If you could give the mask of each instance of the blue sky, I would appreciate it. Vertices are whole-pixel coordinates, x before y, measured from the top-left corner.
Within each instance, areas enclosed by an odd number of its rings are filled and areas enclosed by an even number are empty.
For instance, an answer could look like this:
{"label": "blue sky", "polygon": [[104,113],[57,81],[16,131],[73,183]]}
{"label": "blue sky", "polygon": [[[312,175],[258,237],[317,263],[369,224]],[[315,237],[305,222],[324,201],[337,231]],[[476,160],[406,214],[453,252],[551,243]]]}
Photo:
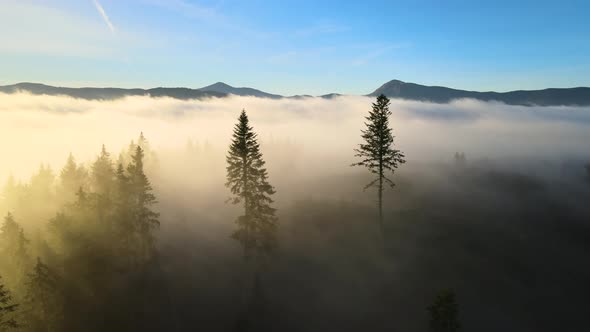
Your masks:
{"label": "blue sky", "polygon": [[220,81],[236,86],[249,86],[280,94],[368,93],[387,81],[395,79],[429,85],[441,85],[463,89],[500,91],[554,87],[590,86],[590,1],[378,1],[337,1],[127,0],[0,0],[0,85],[28,81],[70,86],[108,86],[133,87],[178,86],[199,87]]}

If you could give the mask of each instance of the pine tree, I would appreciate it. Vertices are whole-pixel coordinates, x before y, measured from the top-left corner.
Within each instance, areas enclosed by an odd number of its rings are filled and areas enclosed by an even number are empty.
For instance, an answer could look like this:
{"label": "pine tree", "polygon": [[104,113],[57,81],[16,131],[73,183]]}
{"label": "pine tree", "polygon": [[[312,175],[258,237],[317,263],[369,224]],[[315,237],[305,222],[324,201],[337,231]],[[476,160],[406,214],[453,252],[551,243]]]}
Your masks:
{"label": "pine tree", "polygon": [[364,143],[359,144],[359,148],[354,150],[356,152],[355,156],[363,159],[360,162],[354,163],[353,166],[363,166],[369,169],[371,173],[376,175],[375,179],[365,186],[365,189],[372,187],[377,187],[378,195],[378,202],[379,222],[382,236],[385,237],[383,219],[382,199],[385,183],[392,187],[396,184],[385,174],[389,171],[393,174],[400,164],[405,163],[404,154],[400,151],[393,148],[394,142],[393,130],[389,126],[389,117],[392,113],[389,109],[390,101],[386,96],[380,95],[372,106],[372,109],[366,119],[366,129],[361,131]]}
{"label": "pine tree", "polygon": [[77,165],[75,160],[72,154],[70,153],[67,160],[65,165],[60,174],[61,187],[63,198],[67,201],[71,201],[75,198],[75,194],[79,189],[81,187],[85,187],[87,175],[86,171],[82,165]]}
{"label": "pine tree", "polygon": [[156,197],[152,192],[153,189],[144,171],[143,161],[144,155],[142,148],[137,146],[131,162],[127,167],[130,209],[132,216],[135,229],[139,237],[139,255],[145,259],[149,259],[155,248],[155,242],[153,230],[159,226],[159,213],[154,212],[150,207],[157,203]]}
{"label": "pine tree", "polygon": [[123,164],[119,162],[116,173],[117,185],[115,205],[115,221],[114,236],[117,241],[117,249],[121,251],[121,255],[123,259],[132,259],[133,253],[133,241],[136,229],[130,208],[131,191],[129,177],[125,174],[125,170]]}
{"label": "pine tree", "polygon": [[25,301],[28,317],[27,321],[31,331],[60,331],[63,319],[63,301],[60,283],[56,274],[38,258],[35,266],[32,272],[28,275],[26,284],[27,290]]}
{"label": "pine tree", "polygon": [[442,290],[436,297],[433,304],[427,308],[431,315],[430,326],[431,332],[455,332],[460,331],[460,324],[458,320],[458,307],[455,298],[455,294],[450,290]]}
{"label": "pine tree", "polygon": [[92,176],[91,176],[93,191],[98,194],[106,196],[110,195],[114,185],[114,180],[115,172],[112,160],[109,152],[107,152],[106,148],[103,144],[102,147],[101,152],[92,166]]}
{"label": "pine tree", "polygon": [[15,304],[12,300],[11,292],[1,283],[1,276],[0,279],[0,332],[8,331],[20,327],[16,319],[15,314],[19,304]]}
{"label": "pine tree", "polygon": [[237,219],[238,229],[233,233],[232,237],[240,242],[244,250],[245,258],[249,258],[253,254],[258,258],[269,254],[276,245],[276,231],[278,219],[275,215],[276,210],[270,206],[273,201],[271,197],[275,191],[268,181],[268,175],[257,138],[251,127],[245,110],[243,110],[233,132],[233,137],[226,160],[227,164],[227,180],[226,185],[234,196],[231,201],[235,204],[243,203],[245,213]]}
{"label": "pine tree", "polygon": [[24,274],[24,272],[27,268],[29,263],[29,258],[27,250],[28,240],[25,236],[23,228],[15,221],[11,213],[8,213],[4,219],[2,226],[0,226],[0,252],[3,259],[8,260],[1,263],[7,264],[7,267],[19,274]]}

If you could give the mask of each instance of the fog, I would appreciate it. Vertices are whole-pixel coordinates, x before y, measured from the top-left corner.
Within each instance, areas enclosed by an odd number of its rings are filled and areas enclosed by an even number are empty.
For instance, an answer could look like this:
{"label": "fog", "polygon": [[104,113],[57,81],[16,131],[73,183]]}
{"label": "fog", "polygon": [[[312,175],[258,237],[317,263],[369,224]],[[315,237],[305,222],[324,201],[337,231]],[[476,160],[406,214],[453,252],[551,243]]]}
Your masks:
{"label": "fog", "polygon": [[[590,252],[590,186],[584,165],[590,162],[590,107],[523,107],[461,99],[446,105],[393,99],[390,107],[396,147],[405,153],[407,161],[392,177],[398,186],[385,192],[387,243],[385,250],[380,246],[375,216],[375,191],[362,189],[371,178],[366,169],[349,167],[355,161],[353,149],[361,142],[360,131],[374,98],[355,96],[271,100],[246,97],[232,97],[182,101],[169,98],[132,97],[105,101],[90,101],[66,97],[0,93],[0,180],[12,175],[24,182],[46,162],[58,174],[70,152],[88,167],[104,144],[115,159],[143,131],[155,156],[147,171],[157,198],[161,225],[158,232],[159,270],[155,278],[162,292],[151,296],[156,299],[145,316],[151,329],[231,331],[239,311],[241,256],[238,244],[229,237],[241,207],[225,203],[230,194],[225,186],[225,157],[239,112],[245,108],[259,138],[271,181],[277,192],[274,203],[279,216],[279,246],[264,284],[266,304],[261,310],[262,331],[425,331],[429,325],[426,308],[440,288],[455,289],[464,330],[491,331],[548,331],[580,327],[588,310],[583,294],[587,294],[590,270],[585,263]],[[44,228],[49,217],[22,221],[27,231]],[[466,161],[455,161],[455,152],[465,153]]]}
{"label": "fog", "polygon": [[[34,96],[26,94],[0,94],[0,132],[5,143],[0,146],[0,152],[5,157],[0,169],[1,174],[12,172],[16,176],[28,176],[42,161],[59,168],[70,151],[81,160],[91,160],[99,147],[104,144],[112,151],[120,151],[142,130],[158,151],[184,148],[188,140],[209,144],[223,154],[228,145],[233,125],[240,110],[246,109],[266,150],[265,155],[272,158],[269,146],[287,142],[299,148],[303,154],[295,161],[299,164],[311,165],[305,171],[321,169],[344,171],[353,160],[351,151],[359,142],[359,133],[372,101],[369,97],[339,97],[332,99],[313,98],[276,100],[246,97],[219,98],[184,101],[166,98],[133,97],[108,101],[93,101],[54,96]],[[393,100],[391,122],[395,132],[397,146],[407,153],[410,167],[413,161],[448,161],[456,151],[464,151],[471,159],[488,158],[540,158],[554,161],[588,156],[587,143],[590,137],[590,108],[572,107],[525,107],[465,100],[459,100],[449,104],[433,104],[413,101]]]}

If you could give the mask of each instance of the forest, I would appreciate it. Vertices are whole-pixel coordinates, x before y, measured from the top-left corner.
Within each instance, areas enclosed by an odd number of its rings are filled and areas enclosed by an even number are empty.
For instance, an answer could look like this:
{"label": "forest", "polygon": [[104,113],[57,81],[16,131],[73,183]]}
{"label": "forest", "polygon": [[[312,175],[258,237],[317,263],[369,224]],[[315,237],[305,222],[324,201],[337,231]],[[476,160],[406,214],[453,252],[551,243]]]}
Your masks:
{"label": "forest", "polygon": [[[250,118],[248,109],[233,113],[229,144],[221,148],[206,141],[189,140],[181,150],[158,149],[143,131],[119,152],[100,144],[93,159],[81,160],[74,153],[65,154],[59,169],[43,162],[29,178],[8,175],[0,195],[0,331],[495,331],[554,331],[567,326],[582,326],[590,313],[587,303],[590,243],[590,162],[580,156],[551,160],[538,157],[469,159],[469,153],[456,151],[443,160],[420,160],[398,145],[398,123],[391,121],[394,105],[383,94],[364,107],[358,131],[345,133],[358,143],[346,147],[350,155],[335,157],[325,150],[306,158],[303,146],[290,140],[261,140],[256,120]],[[339,137],[324,137],[320,145],[325,148]]]}

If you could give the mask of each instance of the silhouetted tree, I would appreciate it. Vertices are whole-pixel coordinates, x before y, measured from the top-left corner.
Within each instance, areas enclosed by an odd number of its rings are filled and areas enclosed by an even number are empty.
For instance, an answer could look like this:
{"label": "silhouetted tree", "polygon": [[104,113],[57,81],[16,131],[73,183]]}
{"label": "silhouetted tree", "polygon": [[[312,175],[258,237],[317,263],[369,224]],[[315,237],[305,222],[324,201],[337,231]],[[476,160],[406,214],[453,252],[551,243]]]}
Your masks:
{"label": "silhouetted tree", "polygon": [[106,148],[103,144],[100,154],[92,165],[92,169],[91,182],[94,192],[98,194],[107,196],[110,195],[113,189],[114,185],[115,170],[114,169],[112,160],[109,152],[107,152]]}
{"label": "silhouetted tree", "polygon": [[258,258],[269,254],[276,245],[276,231],[278,219],[275,215],[276,210],[270,206],[273,201],[271,197],[275,191],[268,181],[268,175],[257,138],[251,127],[245,109],[239,115],[239,120],[234,129],[231,144],[226,158],[227,164],[227,180],[226,185],[234,196],[231,200],[233,204],[243,203],[245,214],[237,218],[238,229],[232,234],[233,238],[240,242],[244,250],[245,258],[249,258],[253,254]]}
{"label": "silhouetted tree", "polygon": [[58,278],[54,272],[38,258],[35,266],[33,270],[27,277],[26,285],[27,289],[25,300],[27,319],[27,324],[31,331],[60,331],[62,325],[63,315],[63,299]]}
{"label": "silhouetted tree", "polygon": [[431,315],[430,324],[430,328],[432,332],[458,332],[461,328],[458,318],[458,307],[456,301],[454,292],[450,290],[442,290],[436,297],[433,304],[427,308]]}
{"label": "silhouetted tree", "polygon": [[74,158],[72,154],[70,153],[65,165],[60,174],[61,190],[62,199],[66,201],[71,201],[75,198],[75,194],[80,187],[85,187],[87,178],[87,173],[85,169],[82,165],[77,165]]}
{"label": "silhouetted tree", "polygon": [[5,217],[2,226],[0,226],[0,251],[2,258],[2,262],[5,268],[11,270],[17,274],[16,278],[23,275],[28,266],[29,260],[27,249],[28,240],[25,236],[23,228],[15,221],[11,213],[8,213]]}
{"label": "silhouetted tree", "polygon": [[589,182],[590,180],[590,164],[587,164],[585,167],[587,175],[587,178]]}
{"label": "silhouetted tree", "polygon": [[151,206],[157,203],[156,197],[152,192],[152,187],[144,171],[144,166],[143,162],[144,154],[141,147],[137,146],[131,162],[127,167],[128,179],[129,208],[134,225],[139,237],[139,255],[145,259],[149,259],[155,248],[155,240],[152,231],[159,226],[159,214],[152,210]]}
{"label": "silhouetted tree", "polygon": [[377,187],[378,195],[379,222],[382,234],[384,237],[384,231],[382,205],[382,197],[385,183],[392,187],[395,185],[393,181],[387,177],[386,172],[394,173],[400,164],[405,163],[405,157],[403,153],[393,148],[394,144],[393,130],[389,126],[389,117],[392,113],[389,109],[390,101],[386,96],[380,95],[372,106],[372,109],[366,119],[366,129],[361,131],[364,143],[360,144],[358,149],[355,149],[355,156],[363,159],[360,162],[354,163],[353,166],[363,166],[369,169],[371,173],[376,175],[375,179],[364,187],[366,189],[373,186]]}
{"label": "silhouetted tree", "polygon": [[16,319],[15,315],[18,305],[13,302],[12,297],[10,292],[1,282],[1,276],[0,279],[0,332],[9,331],[20,327]]}

